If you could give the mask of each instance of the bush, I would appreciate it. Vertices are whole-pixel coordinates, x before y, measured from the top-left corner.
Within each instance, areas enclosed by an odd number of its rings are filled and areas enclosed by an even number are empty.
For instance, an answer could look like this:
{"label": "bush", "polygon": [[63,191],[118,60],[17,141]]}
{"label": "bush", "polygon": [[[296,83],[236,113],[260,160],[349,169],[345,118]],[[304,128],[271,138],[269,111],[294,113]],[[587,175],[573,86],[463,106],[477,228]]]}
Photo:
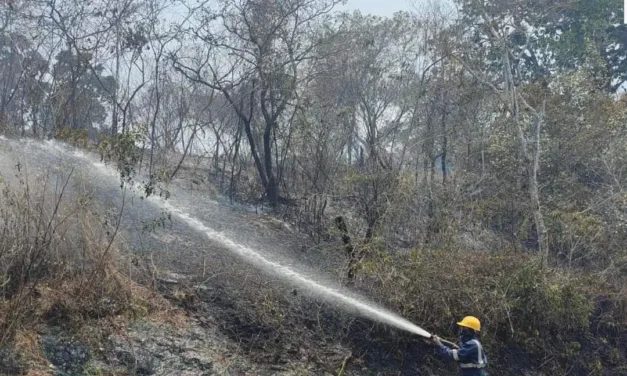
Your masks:
{"label": "bush", "polygon": [[[507,359],[511,357],[519,362],[534,361],[540,364],[542,359],[553,358],[553,362],[544,366],[557,368],[567,365],[592,372],[597,361],[589,354],[577,356],[595,340],[599,326],[591,327],[600,318],[598,299],[609,291],[617,292],[610,299],[616,312],[606,313],[604,324],[612,323],[607,338],[619,338],[627,333],[627,319],[619,314],[626,301],[619,284],[608,286],[589,276],[558,270],[541,270],[535,256],[516,253],[489,254],[438,250],[413,250],[410,255],[390,257],[388,253],[382,258],[372,253],[363,265],[359,287],[370,295],[382,297],[382,303],[414,322],[430,331],[454,338],[457,331],[455,323],[464,315],[476,315],[483,322],[482,339],[493,359]],[[513,369],[511,364],[496,364],[491,368],[499,374],[507,374],[507,370]],[[616,369],[617,365],[601,361],[601,366]]]}
{"label": "bush", "polygon": [[90,205],[89,199],[82,197],[68,198],[67,188],[70,184],[71,173],[58,184],[60,191],[53,193],[45,187],[54,187],[55,183],[45,179],[33,185],[25,174],[18,174],[16,181],[2,183],[0,199],[0,275],[2,279],[0,301],[0,345],[7,346],[13,344],[17,333],[32,330],[43,325],[58,325],[77,330],[88,321],[135,312],[138,303],[150,307],[148,299],[140,297],[139,288],[119,271],[121,257],[113,242],[116,232],[111,224],[105,224]]}
{"label": "bush", "polygon": [[71,145],[85,149],[89,149],[91,142],[90,143],[89,132],[85,129],[75,129],[68,127],[60,129],[55,133],[55,138]]}
{"label": "bush", "polygon": [[98,151],[103,162],[114,164],[120,174],[122,181],[131,182],[135,175],[137,166],[141,163],[142,157],[142,151],[138,145],[142,140],[142,136],[140,132],[126,132],[109,137],[101,136],[98,145]]}

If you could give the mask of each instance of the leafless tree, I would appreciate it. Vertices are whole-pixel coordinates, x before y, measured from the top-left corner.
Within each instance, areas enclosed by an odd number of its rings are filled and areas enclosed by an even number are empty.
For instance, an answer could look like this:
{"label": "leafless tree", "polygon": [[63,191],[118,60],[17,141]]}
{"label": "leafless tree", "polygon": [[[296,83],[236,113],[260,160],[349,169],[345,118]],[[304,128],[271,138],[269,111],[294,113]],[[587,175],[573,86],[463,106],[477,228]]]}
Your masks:
{"label": "leafless tree", "polygon": [[[190,10],[195,13],[198,25],[190,30],[196,40],[203,41],[204,50],[193,59],[180,53],[174,56],[174,68],[194,82],[202,83],[221,92],[235,110],[243,124],[253,159],[267,199],[273,205],[277,205],[281,195],[273,153],[275,147],[273,138],[287,127],[295,107],[297,84],[304,79],[302,72],[304,67],[315,59],[314,51],[318,41],[313,38],[316,24],[324,15],[329,13],[339,1],[333,0],[297,1],[274,1],[231,0],[222,2],[222,7],[216,14],[203,5]],[[246,95],[245,106],[242,106],[241,95]]]}

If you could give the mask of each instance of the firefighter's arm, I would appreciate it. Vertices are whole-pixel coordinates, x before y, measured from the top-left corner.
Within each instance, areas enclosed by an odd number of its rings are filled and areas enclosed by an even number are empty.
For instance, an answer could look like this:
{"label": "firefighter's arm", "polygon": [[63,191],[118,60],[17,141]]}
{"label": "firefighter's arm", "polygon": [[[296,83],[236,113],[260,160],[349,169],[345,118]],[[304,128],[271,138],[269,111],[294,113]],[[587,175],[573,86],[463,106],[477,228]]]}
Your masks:
{"label": "firefighter's arm", "polygon": [[433,343],[439,347],[439,349],[440,355],[448,359],[456,360],[457,354],[456,356],[457,352],[458,351],[449,349],[447,346],[443,345],[439,338],[440,337],[434,336],[432,339]]}

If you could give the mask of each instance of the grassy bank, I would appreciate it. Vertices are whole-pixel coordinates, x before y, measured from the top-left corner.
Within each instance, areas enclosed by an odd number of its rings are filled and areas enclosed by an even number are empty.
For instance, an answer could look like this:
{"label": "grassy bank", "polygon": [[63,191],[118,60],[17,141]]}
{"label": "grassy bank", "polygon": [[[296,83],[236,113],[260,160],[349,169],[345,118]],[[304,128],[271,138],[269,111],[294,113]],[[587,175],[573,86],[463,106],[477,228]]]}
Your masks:
{"label": "grassy bank", "polygon": [[9,374],[47,374],[53,372],[43,351],[42,336],[53,328],[69,334],[96,349],[100,348],[108,336],[130,321],[151,317],[174,317],[164,299],[157,294],[137,284],[129,278],[130,260],[117,249],[114,239],[117,233],[117,219],[102,215],[97,211],[88,197],[76,197],[68,193],[74,177],[70,171],[62,177],[33,176],[20,171],[15,175],[2,178],[0,197],[0,274],[1,278],[0,313],[0,348],[3,353],[2,372]]}

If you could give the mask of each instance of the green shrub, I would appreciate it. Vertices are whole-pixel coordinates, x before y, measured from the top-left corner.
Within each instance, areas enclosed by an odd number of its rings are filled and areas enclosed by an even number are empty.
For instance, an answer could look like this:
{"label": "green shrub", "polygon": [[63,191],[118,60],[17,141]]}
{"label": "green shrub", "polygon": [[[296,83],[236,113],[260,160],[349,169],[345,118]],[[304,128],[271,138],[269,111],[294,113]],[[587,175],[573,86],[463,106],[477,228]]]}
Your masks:
{"label": "green shrub", "polygon": [[56,132],[55,138],[71,145],[85,149],[89,149],[91,144],[88,131],[85,129],[75,129],[68,127],[60,129]]}
{"label": "green shrub", "polygon": [[[381,303],[428,330],[455,339],[457,331],[455,322],[466,315],[474,315],[480,318],[484,326],[481,339],[493,357],[497,359],[516,349],[539,362],[548,357],[555,359],[555,366],[570,364],[592,371],[591,366],[595,361],[586,358],[589,354],[582,355],[593,335],[591,325],[595,318],[595,302],[601,291],[607,293],[613,286],[603,286],[594,278],[572,272],[556,270],[541,270],[536,256],[505,252],[497,254],[458,252],[443,250],[413,250],[410,255],[398,255],[391,261],[388,255],[382,259],[379,252],[369,254],[367,261],[368,267],[361,270],[359,287],[370,295],[382,297]],[[626,333],[625,319],[615,315],[606,320],[615,325],[611,330],[616,333]],[[624,299],[623,295],[616,294],[612,299]],[[615,305],[619,307],[625,303],[617,301]]]}
{"label": "green shrub", "polygon": [[101,137],[98,149],[102,161],[114,163],[120,174],[121,180],[130,182],[134,176],[136,168],[141,159],[141,149],[137,146],[142,139],[141,133],[137,132],[126,132],[110,137]]}

